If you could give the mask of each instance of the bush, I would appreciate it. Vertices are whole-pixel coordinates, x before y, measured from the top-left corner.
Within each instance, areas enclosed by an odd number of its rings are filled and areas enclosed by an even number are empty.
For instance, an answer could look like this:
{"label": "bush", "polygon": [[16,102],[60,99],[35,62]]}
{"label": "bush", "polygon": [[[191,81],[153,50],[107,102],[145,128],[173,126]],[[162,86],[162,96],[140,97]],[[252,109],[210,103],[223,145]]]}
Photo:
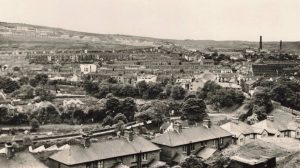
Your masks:
{"label": "bush", "polygon": [[31,130],[33,131],[37,131],[39,128],[40,124],[38,120],[34,118],[30,121]]}

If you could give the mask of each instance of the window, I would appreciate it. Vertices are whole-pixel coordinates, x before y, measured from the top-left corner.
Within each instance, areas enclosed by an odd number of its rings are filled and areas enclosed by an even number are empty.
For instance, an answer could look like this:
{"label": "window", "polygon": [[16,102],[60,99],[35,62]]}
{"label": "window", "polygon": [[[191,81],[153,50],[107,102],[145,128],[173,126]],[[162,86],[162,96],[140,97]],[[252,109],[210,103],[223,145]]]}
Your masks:
{"label": "window", "polygon": [[103,161],[94,161],[96,162],[91,162],[86,164],[86,168],[104,168],[104,164]]}
{"label": "window", "polygon": [[290,137],[290,135],[288,131],[284,132],[284,137]]}
{"label": "window", "polygon": [[248,135],[250,136],[250,139],[255,139],[255,135],[253,134]]}
{"label": "window", "polygon": [[136,162],[136,155],[132,155],[132,162]]}
{"label": "window", "polygon": [[214,140],[213,141],[213,145],[216,146],[218,145],[218,140],[216,139]]}
{"label": "window", "polygon": [[142,156],[142,161],[147,161],[147,153],[143,153]]}
{"label": "window", "polygon": [[223,144],[223,138],[220,138],[220,144]]}
{"label": "window", "polygon": [[195,144],[191,144],[190,148],[191,146],[191,151],[194,151],[195,149]]}
{"label": "window", "polygon": [[98,161],[98,166],[97,164],[98,167],[96,168],[104,168],[104,162],[102,161]]}
{"label": "window", "polygon": [[300,132],[297,132],[297,136],[299,136],[300,134]]}
{"label": "window", "polygon": [[187,146],[185,146],[187,145],[183,146],[183,152],[186,153],[187,151]]}

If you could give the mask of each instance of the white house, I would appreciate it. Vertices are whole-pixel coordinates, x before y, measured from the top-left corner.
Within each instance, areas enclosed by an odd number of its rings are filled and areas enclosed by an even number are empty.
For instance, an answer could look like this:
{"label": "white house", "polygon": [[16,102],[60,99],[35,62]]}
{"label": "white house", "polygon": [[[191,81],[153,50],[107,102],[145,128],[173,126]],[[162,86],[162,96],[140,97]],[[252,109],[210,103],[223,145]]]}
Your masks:
{"label": "white house", "polygon": [[92,72],[96,72],[97,68],[98,67],[94,64],[80,64],[80,69],[83,74],[87,74]]}
{"label": "white house", "polygon": [[141,75],[137,76],[137,83],[143,81],[145,81],[147,83],[151,82],[156,83],[157,81],[157,76],[155,75],[149,75],[143,74],[145,75]]}

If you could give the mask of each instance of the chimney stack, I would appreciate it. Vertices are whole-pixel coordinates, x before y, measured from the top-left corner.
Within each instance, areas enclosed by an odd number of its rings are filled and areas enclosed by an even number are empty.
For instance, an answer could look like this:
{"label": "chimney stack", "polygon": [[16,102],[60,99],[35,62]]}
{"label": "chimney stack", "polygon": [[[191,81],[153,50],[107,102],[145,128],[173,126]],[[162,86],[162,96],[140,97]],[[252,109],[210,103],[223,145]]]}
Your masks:
{"label": "chimney stack", "polygon": [[260,50],[262,50],[262,36],[260,36],[259,49]]}
{"label": "chimney stack", "polygon": [[274,116],[270,115],[268,115],[267,118],[267,120],[272,121],[274,121]]}
{"label": "chimney stack", "polygon": [[133,131],[130,131],[128,135],[128,141],[130,141],[130,142],[134,140],[134,136]]}
{"label": "chimney stack", "polygon": [[181,123],[177,123],[179,124],[174,124],[174,130],[178,132],[176,133],[182,133],[182,130],[183,128]]}
{"label": "chimney stack", "polygon": [[91,144],[90,139],[91,138],[89,134],[87,133],[82,133],[83,142],[83,146],[86,148],[90,147]]}
{"label": "chimney stack", "polygon": [[13,144],[10,142],[9,142],[5,144],[6,153],[7,159],[9,159],[13,157],[14,155],[14,151]]}
{"label": "chimney stack", "polygon": [[207,128],[211,128],[211,123],[210,119],[204,119],[203,122],[203,126]]}
{"label": "chimney stack", "polygon": [[281,51],[282,49],[282,40],[280,40],[279,50]]}
{"label": "chimney stack", "polygon": [[231,120],[232,123],[238,124],[239,123],[239,119],[236,117],[232,117]]}

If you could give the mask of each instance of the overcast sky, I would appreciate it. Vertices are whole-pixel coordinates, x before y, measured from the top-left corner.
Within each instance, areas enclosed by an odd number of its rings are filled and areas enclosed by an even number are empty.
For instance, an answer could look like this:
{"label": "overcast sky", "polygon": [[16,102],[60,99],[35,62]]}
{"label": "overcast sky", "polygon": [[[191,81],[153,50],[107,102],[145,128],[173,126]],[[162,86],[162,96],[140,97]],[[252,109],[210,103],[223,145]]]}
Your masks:
{"label": "overcast sky", "polygon": [[277,41],[281,39],[287,41],[300,41],[300,0],[0,0],[0,21],[10,22],[25,23],[57,27],[74,30],[106,34],[123,34],[175,39],[222,40],[245,40],[258,41],[259,35],[263,35],[264,41]]}

